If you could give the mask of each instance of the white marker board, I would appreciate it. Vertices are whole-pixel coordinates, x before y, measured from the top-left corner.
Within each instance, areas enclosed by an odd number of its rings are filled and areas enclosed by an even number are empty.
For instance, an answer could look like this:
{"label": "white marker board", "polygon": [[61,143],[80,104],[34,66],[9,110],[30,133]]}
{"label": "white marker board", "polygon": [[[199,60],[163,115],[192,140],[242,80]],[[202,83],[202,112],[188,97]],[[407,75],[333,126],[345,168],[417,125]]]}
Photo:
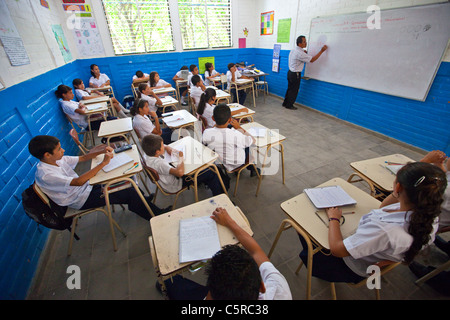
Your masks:
{"label": "white marker board", "polygon": [[368,30],[367,21],[373,13],[360,13],[314,18],[311,22],[308,49],[308,53],[314,56],[325,43],[329,47],[316,62],[306,65],[305,76],[319,80],[411,99],[424,101],[437,71],[448,44],[450,33],[450,3],[385,10],[380,10],[380,29]]}

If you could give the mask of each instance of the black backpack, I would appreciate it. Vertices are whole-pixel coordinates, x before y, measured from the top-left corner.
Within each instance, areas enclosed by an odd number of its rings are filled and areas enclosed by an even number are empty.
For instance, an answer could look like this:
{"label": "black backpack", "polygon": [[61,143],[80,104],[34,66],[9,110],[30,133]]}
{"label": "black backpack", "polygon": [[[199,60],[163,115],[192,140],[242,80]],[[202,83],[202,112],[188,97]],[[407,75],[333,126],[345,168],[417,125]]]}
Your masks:
{"label": "black backpack", "polygon": [[33,220],[39,225],[52,229],[61,230],[71,230],[72,218],[63,218],[67,210],[67,207],[62,207],[53,202],[48,196],[49,204],[46,203],[38,194],[34,188],[34,183],[22,192],[22,204],[26,214]]}

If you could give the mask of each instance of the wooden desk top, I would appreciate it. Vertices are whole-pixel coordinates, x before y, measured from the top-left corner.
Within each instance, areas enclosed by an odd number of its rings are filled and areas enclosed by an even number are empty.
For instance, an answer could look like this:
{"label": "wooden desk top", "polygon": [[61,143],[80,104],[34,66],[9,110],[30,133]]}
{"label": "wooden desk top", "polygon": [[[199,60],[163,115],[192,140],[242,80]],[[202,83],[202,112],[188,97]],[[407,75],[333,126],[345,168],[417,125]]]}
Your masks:
{"label": "wooden desk top", "polygon": [[169,146],[176,149],[181,145],[185,145],[184,161],[185,169],[185,174],[189,175],[193,173],[198,169],[204,165],[208,163],[212,163],[218,159],[218,154],[198,141],[191,137],[187,136],[170,144]]}
{"label": "wooden desk top", "polygon": [[229,105],[231,111],[237,111],[241,109],[246,108],[248,109],[248,112],[243,112],[236,114],[231,117],[236,118],[240,118],[255,114],[255,111],[247,107],[237,103],[228,104],[228,107]]}
{"label": "wooden desk top", "polygon": [[[318,243],[325,248],[329,250],[328,233],[328,220],[324,209],[319,210],[314,206],[305,193],[300,194],[282,203],[281,207],[284,212],[303,229]],[[368,213],[373,209],[380,207],[381,202],[362,190],[340,178],[334,178],[318,186],[319,187],[335,185],[341,186],[358,204],[342,207],[343,212],[356,212],[353,214],[344,214],[345,222],[341,227],[341,231],[344,239],[354,233],[362,216]],[[326,223],[321,220],[316,213],[316,210],[322,218]]]}
{"label": "wooden desk top", "polygon": [[[132,145],[132,149],[122,152],[125,153],[133,159],[133,162],[128,163],[121,166],[111,171],[107,172],[101,170],[92,178],[88,181],[91,185],[98,184],[102,184],[112,180],[117,179],[123,177],[129,177],[143,170],[143,168],[140,159],[140,155],[136,145]],[[91,169],[97,166],[104,158],[104,154],[102,154],[91,160]],[[127,169],[131,167],[134,162],[138,162],[139,166],[130,171],[125,174],[122,173]]]}
{"label": "wooden desk top", "polygon": [[409,162],[415,162],[415,160],[409,158],[401,154],[394,154],[371,159],[353,162],[349,164],[354,170],[360,173],[373,182],[377,186],[386,191],[391,192],[393,189],[393,183],[395,179],[395,175],[389,170],[384,166],[388,164],[384,161],[405,164]]}
{"label": "wooden desk top", "polygon": [[172,92],[176,91],[176,89],[172,87],[163,87],[161,88],[153,89],[153,91],[155,94],[159,94],[164,93]]}
{"label": "wooden desk top", "polygon": [[[165,122],[168,127],[175,128],[196,122],[198,119],[186,110],[182,109],[183,110],[178,110],[169,112],[162,115],[163,116],[162,120]],[[171,121],[167,122],[166,120],[169,115],[178,116],[176,117],[182,118],[181,120]]]}
{"label": "wooden desk top", "polygon": [[[195,262],[191,262],[179,264],[179,220],[196,217],[210,216],[217,207],[221,207],[227,210],[230,216],[247,232],[253,236],[253,232],[239,211],[225,194],[222,194],[175,210],[164,214],[153,217],[150,222],[154,244],[160,271],[164,275],[172,273]],[[218,232],[221,247],[230,244],[237,244],[238,242],[230,230],[224,226],[218,225]]]}
{"label": "wooden desk top", "polygon": [[96,114],[94,113],[104,112],[108,110],[108,107],[105,101],[101,103],[91,104],[88,106],[90,107],[86,106],[85,114],[87,115]]}
{"label": "wooden desk top", "polygon": [[125,133],[130,132],[133,130],[131,117],[126,117],[128,118],[124,118],[106,121],[102,122],[99,129],[98,134],[99,137],[105,137],[113,135]]}
{"label": "wooden desk top", "polygon": [[98,97],[91,99],[86,100],[82,100],[81,103],[83,103],[85,105],[96,103],[103,102],[109,102],[111,98],[108,96],[98,96]]}
{"label": "wooden desk top", "polygon": [[266,127],[256,122],[251,122],[241,125],[242,129],[243,128],[247,131],[251,128],[255,127],[258,128],[263,128],[267,129],[266,131],[266,135],[263,137],[255,137],[256,142],[255,145],[259,148],[274,144],[283,141],[287,138],[277,132]]}
{"label": "wooden desk top", "polygon": [[96,88],[90,87],[86,87],[85,90],[90,91],[101,91],[108,90],[112,89],[111,85],[107,85],[109,86],[105,86]]}

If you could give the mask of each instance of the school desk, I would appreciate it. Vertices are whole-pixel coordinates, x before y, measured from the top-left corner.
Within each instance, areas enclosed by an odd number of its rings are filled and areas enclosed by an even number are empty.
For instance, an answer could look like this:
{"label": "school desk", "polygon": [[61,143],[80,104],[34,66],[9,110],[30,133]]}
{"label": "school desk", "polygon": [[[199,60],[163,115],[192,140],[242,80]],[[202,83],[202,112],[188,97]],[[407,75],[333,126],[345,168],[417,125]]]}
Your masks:
{"label": "school desk", "polygon": [[[104,185],[104,195],[110,222],[110,228],[113,239],[114,250],[117,251],[117,247],[113,225],[113,221],[111,217],[111,206],[109,200],[109,194],[123,189],[129,187],[133,187],[136,191],[145,205],[151,216],[154,216],[153,212],[140,191],[135,181],[131,177],[142,172],[143,171],[143,167],[141,163],[140,156],[137,146],[133,144],[132,149],[122,152],[134,160],[133,161],[125,164],[113,170],[106,172],[102,169],[92,178],[88,181],[91,185],[100,184]],[[97,166],[104,159],[104,153],[91,160],[91,169]],[[112,187],[119,183],[124,182],[126,183],[118,187]],[[144,186],[149,194],[150,193],[143,179]],[[134,163],[138,164],[136,167],[132,168]]]}
{"label": "school desk", "polygon": [[172,148],[179,150],[184,150],[184,159],[185,175],[194,181],[194,192],[195,202],[198,202],[198,187],[197,178],[201,171],[208,169],[214,172],[218,178],[226,195],[227,191],[224,185],[219,172],[214,162],[219,158],[218,154],[195,139],[190,136],[187,136],[168,145]]}
{"label": "school desk", "polygon": [[104,93],[109,96],[114,97],[114,93],[113,89],[111,85],[107,85],[109,86],[105,86],[97,88],[88,87],[84,89],[90,92],[95,91],[99,91]]}
{"label": "school desk", "polygon": [[134,142],[137,143],[132,133],[133,129],[131,116],[126,118],[117,119],[104,122],[101,123],[98,133],[98,138],[107,138],[107,145],[110,146],[110,139],[114,137],[122,136],[129,144],[129,140],[126,135],[130,134]]}
{"label": "school desk", "polygon": [[238,104],[239,102],[239,98],[238,91],[241,90],[251,89],[253,100],[253,107],[256,107],[255,98],[254,79],[238,79],[234,82],[231,82],[231,87],[230,89],[234,87],[236,90],[236,97]]}
{"label": "school desk", "polygon": [[226,100],[227,105],[229,102],[230,104],[231,96],[228,92],[227,92],[223,90],[219,89],[216,88],[216,98],[217,104],[222,100]]}
{"label": "school desk", "polygon": [[178,138],[180,138],[181,133],[181,129],[184,128],[192,126],[195,133],[195,123],[199,120],[186,110],[182,109],[183,110],[178,110],[162,114],[162,119],[165,124],[170,128],[174,130],[178,129]]}
{"label": "school desk", "polygon": [[174,110],[178,110],[177,106],[179,103],[179,101],[171,96],[169,94],[168,96],[162,97],[160,97],[160,101],[161,100],[163,104],[160,106],[157,107],[162,108],[162,113],[165,113],[166,108],[169,107],[173,107]]}
{"label": "school desk", "polygon": [[86,106],[85,115],[87,116],[89,136],[92,142],[92,145],[95,145],[91,125],[91,121],[93,121],[98,120],[101,116],[104,120],[105,123],[107,119],[104,113],[108,111],[108,107],[106,102],[100,102],[102,103],[90,104]]}
{"label": "school desk", "polygon": [[253,116],[255,113],[255,111],[237,103],[228,104],[229,108],[230,107],[231,112],[237,111],[244,108],[247,108],[248,111],[245,112],[245,111],[239,113],[232,116],[233,118],[238,120],[240,122],[239,123],[244,119],[248,119],[252,120],[249,122],[253,122]]}
{"label": "school desk", "polygon": [[176,99],[178,104],[179,98],[178,93],[176,89],[172,87],[160,87],[162,88],[153,89],[153,91],[156,95],[160,95],[167,94],[174,97],[175,101]]}
{"label": "school desk", "polygon": [[[324,209],[318,209],[314,206],[305,193],[302,193],[282,203],[281,208],[288,217],[281,224],[268,255],[270,259],[282,232],[293,227],[306,241],[308,245],[308,255],[307,266],[308,272],[306,297],[310,299],[313,255],[319,251],[329,249],[328,232],[328,219]],[[342,208],[345,220],[340,228],[344,239],[353,234],[356,230],[362,216],[368,213],[373,209],[380,207],[381,202],[362,190],[340,178],[334,178],[318,186],[319,187],[338,185],[342,187],[346,193],[356,201],[356,205],[346,206]],[[296,254],[300,252],[301,246],[299,241],[299,250]],[[302,262],[296,272],[296,274],[302,265]],[[353,213],[344,213],[346,212],[355,212]]]}
{"label": "school desk", "polygon": [[[347,181],[351,183],[357,182],[362,180],[368,183],[371,190],[372,195],[377,198],[383,198],[387,193],[391,193],[393,190],[393,184],[396,175],[386,168],[385,166],[390,163],[399,164],[405,164],[409,162],[415,162],[414,160],[401,154],[393,154],[385,156],[350,163],[350,165],[356,172],[351,175],[350,176]],[[376,189],[380,190],[383,193],[377,193]],[[360,177],[356,181],[355,177]]]}
{"label": "school desk", "polygon": [[108,104],[108,109],[110,110],[110,114],[113,116],[117,117],[117,113],[112,103],[111,98],[110,96],[106,95],[102,96],[98,96],[94,98],[86,100],[82,100],[81,102],[85,105],[87,106],[91,104],[105,102]]}
{"label": "school desk", "polygon": [[[177,97],[179,97],[180,98],[176,100],[179,100],[181,103],[181,96],[180,89],[183,88],[189,88],[187,80],[177,80],[175,81],[176,85]],[[181,109],[181,105],[180,103],[180,107]]]}
{"label": "school desk", "polygon": [[[249,234],[254,235],[247,219],[240,209],[233,204],[226,194],[222,194],[204,200],[155,217],[150,220],[150,224],[152,235],[149,239],[150,250],[154,267],[165,298],[167,299],[167,291],[163,281],[188,270],[197,261],[183,263],[179,264],[179,220],[184,219],[207,216],[211,216],[214,210],[218,207],[226,209],[232,219]],[[229,229],[221,225],[217,225],[218,229],[219,239],[221,247],[232,244],[238,244],[237,239]]]}
{"label": "school desk", "polygon": [[[251,128],[259,128],[266,129],[265,135],[261,137],[255,137],[255,145],[257,149],[258,154],[261,154],[261,150],[265,150],[261,168],[261,178],[264,174],[264,169],[266,162],[269,150],[273,148],[281,153],[282,179],[284,185],[285,181],[284,156],[284,147],[282,143],[287,138],[277,132],[266,127],[256,122],[249,122],[240,126],[247,131]],[[270,161],[271,166],[278,162]],[[274,147],[279,146],[279,149]],[[278,173],[278,168],[276,168],[276,169]]]}

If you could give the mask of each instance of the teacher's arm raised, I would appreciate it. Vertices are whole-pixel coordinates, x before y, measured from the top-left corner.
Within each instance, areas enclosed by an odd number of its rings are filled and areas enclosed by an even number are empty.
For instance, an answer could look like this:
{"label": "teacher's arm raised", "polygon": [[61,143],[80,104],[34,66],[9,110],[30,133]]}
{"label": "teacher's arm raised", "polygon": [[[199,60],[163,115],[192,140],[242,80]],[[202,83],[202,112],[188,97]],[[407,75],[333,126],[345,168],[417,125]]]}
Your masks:
{"label": "teacher's arm raised", "polygon": [[321,49],[316,55],[311,58],[310,63],[312,63],[318,59],[322,54],[322,53],[326,51],[328,47],[326,46],[328,45],[324,45]]}

